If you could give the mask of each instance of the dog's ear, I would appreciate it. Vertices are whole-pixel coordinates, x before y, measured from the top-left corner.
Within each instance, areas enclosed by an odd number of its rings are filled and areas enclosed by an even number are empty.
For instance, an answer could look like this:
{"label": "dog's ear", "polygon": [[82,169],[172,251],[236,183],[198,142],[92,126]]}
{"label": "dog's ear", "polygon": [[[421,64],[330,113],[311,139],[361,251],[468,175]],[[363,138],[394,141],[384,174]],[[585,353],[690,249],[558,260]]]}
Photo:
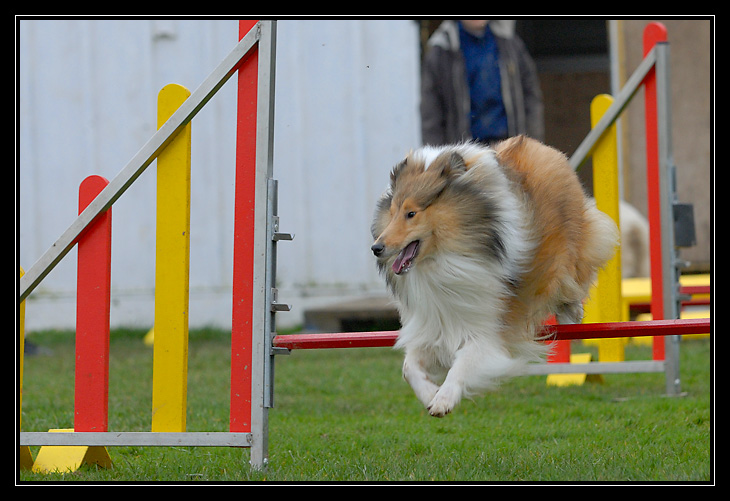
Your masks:
{"label": "dog's ear", "polygon": [[462,156],[456,152],[446,152],[438,156],[428,170],[434,169],[432,171],[438,173],[441,177],[448,178],[454,176],[463,174],[466,170],[466,165]]}
{"label": "dog's ear", "polygon": [[393,168],[391,172],[390,177],[391,191],[395,191],[396,182],[401,173],[407,164],[407,158],[396,165]]}

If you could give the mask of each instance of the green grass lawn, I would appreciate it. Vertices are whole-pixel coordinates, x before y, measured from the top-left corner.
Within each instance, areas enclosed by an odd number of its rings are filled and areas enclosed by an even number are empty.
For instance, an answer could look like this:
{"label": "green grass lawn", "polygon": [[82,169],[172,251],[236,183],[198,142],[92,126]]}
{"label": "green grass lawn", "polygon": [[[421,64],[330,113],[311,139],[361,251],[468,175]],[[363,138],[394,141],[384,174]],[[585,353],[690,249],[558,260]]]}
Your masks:
{"label": "green grass lawn", "polygon": [[[251,471],[248,464],[249,449],[190,447],[109,447],[114,467],[107,469],[85,466],[75,473],[42,474],[20,471],[19,481],[225,482],[240,481],[305,482],[443,481],[474,482],[713,482],[713,465],[711,341],[703,339],[683,341],[681,348],[682,397],[664,397],[664,374],[604,375],[604,382],[564,388],[547,387],[544,376],[521,377],[505,383],[500,390],[473,401],[466,401],[444,419],[430,418],[401,377],[401,354],[388,348],[299,351],[276,359],[275,407],[270,411],[270,463],[265,472]],[[38,332],[28,338],[47,353],[26,357],[23,399],[23,431],[36,431],[73,427],[73,333],[64,332]],[[143,344],[144,331],[113,331],[111,345],[109,423],[110,431],[149,431],[151,424],[152,349]],[[203,330],[190,332],[187,431],[228,431],[229,343],[225,332]],[[627,359],[649,359],[650,348],[627,346]],[[574,352],[592,350],[576,343]],[[35,458],[38,448],[30,448]]]}

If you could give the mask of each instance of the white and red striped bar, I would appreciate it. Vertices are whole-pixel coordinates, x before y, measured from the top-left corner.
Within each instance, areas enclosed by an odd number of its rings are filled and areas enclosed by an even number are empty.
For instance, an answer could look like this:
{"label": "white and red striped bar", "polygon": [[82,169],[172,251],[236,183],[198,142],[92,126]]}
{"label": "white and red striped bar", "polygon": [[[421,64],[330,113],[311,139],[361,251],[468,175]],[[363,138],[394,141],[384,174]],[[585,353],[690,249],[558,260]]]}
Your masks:
{"label": "white and red striped bar", "polygon": [[[690,319],[620,322],[581,324],[557,325],[546,326],[545,333],[551,335],[545,341],[655,336],[702,334],[709,333],[711,329],[710,318],[704,319]],[[352,348],[365,347],[386,347],[393,346],[399,331],[374,331],[373,332],[327,333],[276,335],[273,342],[275,348],[283,348],[291,350],[302,349]]]}

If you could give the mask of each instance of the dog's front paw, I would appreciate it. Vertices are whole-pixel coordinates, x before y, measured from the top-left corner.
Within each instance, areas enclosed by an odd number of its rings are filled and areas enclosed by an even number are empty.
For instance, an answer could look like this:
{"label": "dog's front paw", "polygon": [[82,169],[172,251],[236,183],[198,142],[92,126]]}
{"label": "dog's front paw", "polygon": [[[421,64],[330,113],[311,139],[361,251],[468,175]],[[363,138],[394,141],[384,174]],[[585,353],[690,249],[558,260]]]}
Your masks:
{"label": "dog's front paw", "polygon": [[451,412],[459,402],[461,397],[461,390],[450,385],[442,385],[441,387],[427,407],[431,416],[438,417],[443,417]]}

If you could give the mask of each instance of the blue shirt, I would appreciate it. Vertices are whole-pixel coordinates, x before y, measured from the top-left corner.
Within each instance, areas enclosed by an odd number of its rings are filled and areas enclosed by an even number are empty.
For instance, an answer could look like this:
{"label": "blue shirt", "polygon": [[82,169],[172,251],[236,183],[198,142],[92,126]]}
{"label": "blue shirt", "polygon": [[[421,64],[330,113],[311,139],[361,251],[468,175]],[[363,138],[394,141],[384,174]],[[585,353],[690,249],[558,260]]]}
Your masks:
{"label": "blue shirt", "polygon": [[497,42],[488,25],[482,37],[477,37],[467,32],[459,22],[459,27],[461,50],[465,61],[468,86],[470,91],[471,111],[471,130],[473,139],[488,141],[506,138],[508,134],[507,117],[502,97],[501,81],[499,69],[499,58]]}

